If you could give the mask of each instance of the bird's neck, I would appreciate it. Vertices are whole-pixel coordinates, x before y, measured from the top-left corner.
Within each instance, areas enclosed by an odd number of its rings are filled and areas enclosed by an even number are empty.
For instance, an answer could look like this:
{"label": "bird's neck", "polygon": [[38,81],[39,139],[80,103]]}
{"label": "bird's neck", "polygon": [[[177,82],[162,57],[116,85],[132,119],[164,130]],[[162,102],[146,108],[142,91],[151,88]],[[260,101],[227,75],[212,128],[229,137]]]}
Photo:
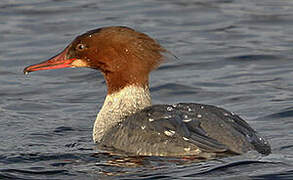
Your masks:
{"label": "bird's neck", "polygon": [[125,87],[118,91],[107,95],[104,102],[103,106],[98,114],[94,125],[93,134],[93,138],[96,143],[100,142],[101,139],[107,131],[112,127],[118,123],[122,121],[128,116],[137,112],[151,105],[151,98],[148,85],[140,86],[132,85],[128,85],[130,86]]}

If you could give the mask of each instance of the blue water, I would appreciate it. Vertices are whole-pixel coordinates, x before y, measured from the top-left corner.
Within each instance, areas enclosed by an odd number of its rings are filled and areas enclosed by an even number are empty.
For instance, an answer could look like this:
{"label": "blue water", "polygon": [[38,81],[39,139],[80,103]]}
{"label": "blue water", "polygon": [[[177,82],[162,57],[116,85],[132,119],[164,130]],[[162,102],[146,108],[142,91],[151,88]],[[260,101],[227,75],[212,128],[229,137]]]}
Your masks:
{"label": "blue water", "polygon": [[[2,0],[0,4],[0,179],[229,179],[293,179],[293,63],[292,59],[293,43],[293,1],[289,0],[276,1],[270,0],[189,0],[109,1],[31,0],[22,1]],[[264,157],[252,151],[243,155],[202,162],[196,162],[189,160],[151,157],[145,158],[124,158],[100,152],[92,141],[92,128],[97,112],[101,108],[106,92],[105,84],[102,76],[99,72],[89,69],[66,69],[33,73],[28,76],[23,75],[22,71],[24,67],[47,59],[61,51],[75,36],[91,29],[112,25],[121,25],[128,26],[148,34],[156,39],[166,48],[178,57],[168,61],[156,71],[151,74],[151,90],[154,103],[195,102],[220,106],[236,113],[246,119],[248,123],[269,140],[272,147],[272,154]]]}

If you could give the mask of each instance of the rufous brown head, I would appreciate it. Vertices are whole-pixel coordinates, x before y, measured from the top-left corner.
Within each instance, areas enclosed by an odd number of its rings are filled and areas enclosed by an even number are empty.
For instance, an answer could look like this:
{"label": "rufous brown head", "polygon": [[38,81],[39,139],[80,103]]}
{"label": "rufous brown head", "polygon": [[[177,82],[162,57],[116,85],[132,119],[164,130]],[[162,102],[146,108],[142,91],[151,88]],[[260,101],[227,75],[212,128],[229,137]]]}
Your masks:
{"label": "rufous brown head", "polygon": [[103,73],[107,83],[108,89],[108,93],[111,93],[120,89],[128,85],[136,84],[139,85],[144,85],[148,83],[148,74],[161,63],[163,59],[162,52],[166,52],[166,50],[160,46],[157,42],[145,34],[136,31],[127,27],[116,26],[114,27],[106,27],[89,31],[75,38],[72,43],[67,46],[62,52],[50,59],[41,63],[29,66],[24,69],[24,73],[28,73],[34,71],[74,67],[87,67],[100,70]]}

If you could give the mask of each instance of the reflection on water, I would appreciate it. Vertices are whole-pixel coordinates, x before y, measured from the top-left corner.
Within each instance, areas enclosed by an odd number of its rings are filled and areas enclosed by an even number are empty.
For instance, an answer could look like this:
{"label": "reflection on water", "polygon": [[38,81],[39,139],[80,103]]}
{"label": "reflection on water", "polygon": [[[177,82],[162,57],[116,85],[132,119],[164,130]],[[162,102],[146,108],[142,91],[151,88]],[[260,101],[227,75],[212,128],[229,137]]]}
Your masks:
{"label": "reflection on water", "polygon": [[[174,178],[199,179],[244,178],[293,179],[292,108],[292,72],[293,63],[291,59],[293,26],[293,2],[289,0],[277,1],[268,0],[250,1],[241,0],[237,1],[217,0],[179,1],[172,0],[150,1],[72,1],[52,0],[32,1],[19,1],[5,0],[0,2],[0,138],[0,179],[78,179],[87,177],[91,178],[144,179],[167,179]],[[98,109],[100,109],[106,93],[105,84],[101,74],[92,69],[67,69],[41,72],[27,76],[23,75],[22,71],[25,66],[46,60],[63,48],[77,35],[91,29],[111,25],[126,25],[146,33],[155,38],[176,57],[151,74],[151,86],[153,103],[195,102],[218,105],[239,114],[270,141],[273,151],[271,155],[264,157],[253,152],[244,155],[199,162],[191,159],[162,158],[152,157],[123,157],[101,152],[92,141],[92,128]]]}

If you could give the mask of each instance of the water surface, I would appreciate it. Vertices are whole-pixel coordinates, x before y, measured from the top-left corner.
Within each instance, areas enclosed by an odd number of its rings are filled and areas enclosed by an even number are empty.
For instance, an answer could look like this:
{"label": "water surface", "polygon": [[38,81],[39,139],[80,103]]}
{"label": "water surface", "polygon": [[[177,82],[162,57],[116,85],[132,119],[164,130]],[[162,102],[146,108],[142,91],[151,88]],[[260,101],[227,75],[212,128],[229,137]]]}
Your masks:
{"label": "water surface", "polygon": [[[92,1],[46,0],[37,1],[29,0],[24,1],[2,0],[0,4],[0,159],[0,179],[155,179],[225,179],[229,178],[250,179],[293,179],[293,90],[293,63],[292,59],[293,39],[293,1],[289,0],[276,1],[270,0],[198,0],[188,1],[166,0],[134,1]],[[203,162],[197,162],[179,159],[150,157],[146,158],[125,158],[100,152],[92,141],[92,128],[97,112],[101,108],[106,92],[104,79],[99,72],[89,69],[66,69],[33,73],[28,76],[23,75],[22,71],[24,67],[47,59],[61,51],[75,36],[91,29],[112,25],[120,25],[129,26],[145,33],[156,39],[166,48],[178,57],[166,63],[151,75],[151,90],[154,103],[193,102],[216,105],[237,113],[271,142],[272,154],[264,157],[254,152],[238,156]]]}

